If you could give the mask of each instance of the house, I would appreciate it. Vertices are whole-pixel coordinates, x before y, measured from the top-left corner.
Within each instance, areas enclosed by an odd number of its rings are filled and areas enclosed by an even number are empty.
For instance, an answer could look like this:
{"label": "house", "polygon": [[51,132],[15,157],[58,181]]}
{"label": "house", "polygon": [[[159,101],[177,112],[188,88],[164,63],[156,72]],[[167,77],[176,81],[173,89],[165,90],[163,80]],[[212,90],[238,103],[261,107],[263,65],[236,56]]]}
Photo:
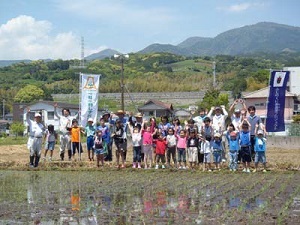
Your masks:
{"label": "house", "polygon": [[144,105],[138,108],[138,111],[142,113],[143,115],[147,116],[160,117],[165,115],[169,117],[171,117],[173,114],[173,108],[172,104],[163,103],[163,102],[156,100],[148,100]]}
{"label": "house", "polygon": [[190,118],[192,114],[191,113],[189,110],[182,109],[178,109],[174,111],[174,116],[179,118],[182,119],[186,120]]}
{"label": "house", "polygon": [[[56,131],[59,127],[59,120],[54,114],[54,102],[52,101],[37,101],[39,102],[31,103],[14,103],[13,108],[13,121],[18,121],[22,122],[23,121],[27,126],[26,121],[26,117],[27,107],[31,108],[30,109],[30,118],[33,119],[34,117],[35,112],[39,112],[42,116],[42,120],[45,124],[46,126],[50,124],[54,125]],[[62,110],[63,108],[67,108],[71,111],[71,115],[73,115],[77,114],[79,110],[79,105],[77,104],[73,104],[57,102],[57,111],[61,116]]]}
{"label": "house", "polygon": [[[267,115],[267,102],[269,94],[269,87],[268,87],[249,93],[246,94],[242,97],[246,100],[245,101],[247,108],[252,105],[255,106],[256,110],[256,114],[260,116],[263,120],[264,121]],[[294,102],[296,98],[296,95],[286,91],[285,99],[285,103],[284,120],[288,122],[291,122],[293,114],[294,114]]]}

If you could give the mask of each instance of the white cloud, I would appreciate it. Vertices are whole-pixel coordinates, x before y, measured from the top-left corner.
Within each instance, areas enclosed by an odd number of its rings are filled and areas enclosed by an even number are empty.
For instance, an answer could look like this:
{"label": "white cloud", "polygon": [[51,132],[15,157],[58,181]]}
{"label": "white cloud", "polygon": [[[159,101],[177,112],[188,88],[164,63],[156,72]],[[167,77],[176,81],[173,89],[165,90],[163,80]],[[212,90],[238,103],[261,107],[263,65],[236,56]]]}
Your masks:
{"label": "white cloud", "polygon": [[242,4],[232,5],[229,7],[229,11],[238,12],[247,10],[252,5],[248,3],[244,3]]}
{"label": "white cloud", "polygon": [[233,12],[243,12],[250,9],[255,9],[260,8],[265,6],[265,4],[264,3],[254,2],[249,3],[251,2],[246,2],[244,3],[231,5],[227,7],[218,7],[217,9],[224,11]]}
{"label": "white cloud", "polygon": [[36,21],[33,17],[22,15],[8,21],[7,23],[0,26],[0,60],[23,59],[30,59],[34,60],[39,59],[56,59],[60,58],[63,59],[80,58],[80,41],[72,32],[64,33],[60,33],[53,36],[51,35],[52,25],[49,21]]}

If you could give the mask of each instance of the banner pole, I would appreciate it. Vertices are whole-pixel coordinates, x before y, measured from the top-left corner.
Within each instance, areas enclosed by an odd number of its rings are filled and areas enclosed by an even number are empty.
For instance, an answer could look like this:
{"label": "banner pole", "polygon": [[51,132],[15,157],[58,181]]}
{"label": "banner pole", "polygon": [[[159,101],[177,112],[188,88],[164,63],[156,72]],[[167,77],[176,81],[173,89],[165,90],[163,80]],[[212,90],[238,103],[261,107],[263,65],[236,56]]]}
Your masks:
{"label": "banner pole", "polygon": [[82,77],[80,72],[79,75],[79,113],[78,111],[79,115],[79,148],[78,146],[79,152],[79,158],[81,161],[81,98],[82,90],[81,92],[82,82]]}

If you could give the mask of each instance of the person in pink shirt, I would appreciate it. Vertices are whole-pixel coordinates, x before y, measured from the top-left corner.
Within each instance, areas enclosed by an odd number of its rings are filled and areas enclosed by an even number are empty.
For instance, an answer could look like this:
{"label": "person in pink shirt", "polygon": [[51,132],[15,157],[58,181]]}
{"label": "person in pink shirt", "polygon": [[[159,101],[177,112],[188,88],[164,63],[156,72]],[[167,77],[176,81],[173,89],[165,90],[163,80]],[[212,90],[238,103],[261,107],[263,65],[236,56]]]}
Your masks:
{"label": "person in pink shirt", "polygon": [[[181,130],[178,136],[177,132],[176,135],[175,133],[177,140],[177,153],[178,157],[179,169],[186,169],[186,153],[187,139],[186,132],[185,130]],[[182,166],[181,162],[183,162],[184,166]]]}
{"label": "person in pink shirt", "polygon": [[151,133],[151,127],[149,126],[145,123],[143,126],[142,135],[142,140],[144,156],[144,168],[147,169],[148,167],[148,162],[149,164],[149,168],[153,167],[152,166],[152,159],[153,161],[152,153],[153,135],[153,133]]}

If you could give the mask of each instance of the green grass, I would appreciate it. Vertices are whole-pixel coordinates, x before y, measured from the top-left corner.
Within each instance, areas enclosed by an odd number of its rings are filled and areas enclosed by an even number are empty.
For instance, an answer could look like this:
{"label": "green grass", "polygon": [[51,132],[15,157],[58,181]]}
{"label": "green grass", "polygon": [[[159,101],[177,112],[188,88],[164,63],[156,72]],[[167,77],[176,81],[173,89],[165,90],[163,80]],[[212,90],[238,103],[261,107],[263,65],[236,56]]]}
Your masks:
{"label": "green grass", "polygon": [[17,145],[26,144],[28,139],[28,137],[24,136],[26,137],[20,137],[22,136],[17,137],[7,136],[9,137],[4,137],[0,138],[0,146],[3,145]]}

